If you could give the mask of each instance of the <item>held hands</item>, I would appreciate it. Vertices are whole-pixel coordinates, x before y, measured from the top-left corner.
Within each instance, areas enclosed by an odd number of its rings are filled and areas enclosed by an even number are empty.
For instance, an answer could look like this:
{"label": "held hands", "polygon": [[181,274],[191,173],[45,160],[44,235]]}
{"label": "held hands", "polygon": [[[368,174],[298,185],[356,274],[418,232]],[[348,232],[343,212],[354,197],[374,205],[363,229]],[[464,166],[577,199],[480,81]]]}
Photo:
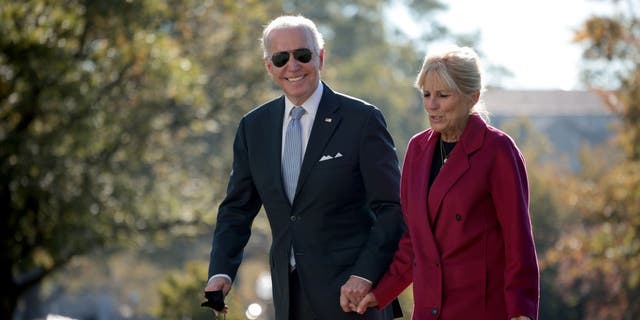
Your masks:
{"label": "held hands", "polygon": [[377,302],[375,296],[369,292],[371,289],[371,283],[363,279],[357,277],[351,276],[345,284],[341,288],[340,304],[344,312],[357,312],[362,315],[366,311],[367,307],[376,306]]}
{"label": "held hands", "polygon": [[[349,304],[349,309],[345,309],[344,305],[342,303],[344,297],[341,293],[341,305],[345,312],[354,311],[360,314],[364,314],[367,308],[377,306],[378,302],[375,296],[372,292],[368,292],[365,297],[361,299],[359,303],[355,309],[356,310],[352,309],[353,304]],[[514,317],[509,320],[533,320],[526,316],[517,316],[519,317]]]}
{"label": "held hands", "polygon": [[[359,314],[364,314],[369,307],[374,307],[378,305],[378,302],[374,294],[370,292],[371,288],[371,283],[357,277],[351,276],[349,279],[341,288],[340,304],[344,312],[356,312]],[[519,316],[509,319],[512,320],[533,320],[526,316]]]}
{"label": "held hands", "polygon": [[378,302],[375,296],[372,292],[369,292],[360,302],[357,307],[356,312],[360,314],[364,314],[365,311],[370,307],[374,307],[378,305]]}

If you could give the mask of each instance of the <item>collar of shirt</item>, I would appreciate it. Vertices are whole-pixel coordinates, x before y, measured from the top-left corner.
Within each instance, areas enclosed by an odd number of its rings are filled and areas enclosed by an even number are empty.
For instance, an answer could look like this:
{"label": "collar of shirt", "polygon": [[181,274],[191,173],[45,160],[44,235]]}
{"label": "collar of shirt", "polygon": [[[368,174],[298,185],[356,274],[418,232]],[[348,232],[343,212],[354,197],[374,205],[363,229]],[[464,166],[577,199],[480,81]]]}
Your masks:
{"label": "collar of shirt", "polygon": [[[323,92],[323,85],[321,81],[314,92],[300,107],[304,108],[306,112],[300,119],[301,125],[303,154],[306,149],[307,143],[309,139],[314,120],[316,115]],[[284,154],[284,148],[286,132],[286,129],[290,120],[290,113],[294,105],[285,95],[285,111],[283,117],[282,140],[282,144],[281,153]]]}

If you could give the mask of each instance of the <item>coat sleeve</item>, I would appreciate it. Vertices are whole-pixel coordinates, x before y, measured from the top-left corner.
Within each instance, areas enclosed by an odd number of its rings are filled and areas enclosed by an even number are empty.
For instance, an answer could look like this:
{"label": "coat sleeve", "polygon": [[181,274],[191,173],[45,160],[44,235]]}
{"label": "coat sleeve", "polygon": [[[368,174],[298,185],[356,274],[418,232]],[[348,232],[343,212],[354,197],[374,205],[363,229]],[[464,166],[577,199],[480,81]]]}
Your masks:
{"label": "coat sleeve", "polygon": [[413,281],[413,251],[408,229],[403,235],[399,243],[398,249],[389,268],[372,291],[378,302],[377,309],[382,310],[404,291]]}
{"label": "coat sleeve", "polygon": [[406,209],[408,188],[407,187],[407,177],[410,175],[407,163],[412,153],[411,142],[405,156],[405,161],[402,174],[400,192],[401,190],[401,201],[404,219],[407,229],[403,234],[398,244],[398,248],[388,269],[374,289],[373,292],[378,302],[378,309],[383,309],[408,287],[413,282],[413,267],[414,255],[410,232],[411,228],[408,222],[409,220],[407,216],[408,212]]}
{"label": "coat sleeve", "polygon": [[397,248],[398,242],[405,228],[402,219],[399,196],[400,172],[396,152],[392,138],[386,127],[382,113],[377,109],[373,109],[364,127],[359,149],[359,164],[370,210],[375,216],[375,221],[370,231],[368,239],[354,266],[353,273],[370,280],[376,282],[387,268]]}
{"label": "coat sleeve", "polygon": [[242,260],[244,248],[250,237],[252,223],[260,208],[262,203],[254,184],[248,159],[247,141],[245,134],[245,123],[243,118],[238,128],[233,146],[234,159],[225,198],[219,207],[210,257],[209,272],[209,277],[215,274],[227,274],[234,280],[239,266]]}
{"label": "coat sleeve", "polygon": [[510,138],[503,136],[499,142],[493,167],[490,173],[490,187],[499,222],[503,233],[505,249],[505,284],[504,291],[507,310],[509,317],[520,316],[527,316],[533,319],[537,319],[539,296],[539,272],[529,212],[529,193],[527,176],[524,159],[514,142]]}

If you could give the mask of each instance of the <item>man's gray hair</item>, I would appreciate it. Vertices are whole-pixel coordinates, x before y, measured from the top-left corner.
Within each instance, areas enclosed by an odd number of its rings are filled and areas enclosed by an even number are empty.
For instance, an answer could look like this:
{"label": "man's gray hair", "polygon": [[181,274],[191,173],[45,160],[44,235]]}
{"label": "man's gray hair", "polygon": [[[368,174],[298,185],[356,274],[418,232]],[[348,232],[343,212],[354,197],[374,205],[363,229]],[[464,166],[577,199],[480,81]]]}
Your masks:
{"label": "man's gray hair", "polygon": [[301,15],[294,16],[290,15],[284,15],[286,16],[281,16],[273,20],[264,28],[261,43],[264,59],[268,58],[270,54],[269,49],[270,48],[269,37],[271,31],[278,29],[298,28],[302,27],[304,31],[311,50],[317,55],[324,47],[324,40],[322,35],[318,30],[314,22],[307,18]]}

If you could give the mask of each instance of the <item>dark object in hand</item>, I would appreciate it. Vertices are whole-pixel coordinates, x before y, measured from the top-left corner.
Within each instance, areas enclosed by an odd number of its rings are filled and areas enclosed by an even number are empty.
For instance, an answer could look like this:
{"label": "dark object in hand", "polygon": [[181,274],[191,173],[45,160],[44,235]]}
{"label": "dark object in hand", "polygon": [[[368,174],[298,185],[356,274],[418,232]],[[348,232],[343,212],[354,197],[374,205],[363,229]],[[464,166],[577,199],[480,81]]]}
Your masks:
{"label": "dark object in hand", "polygon": [[205,297],[207,301],[201,303],[202,308],[203,307],[208,307],[214,310],[219,312],[223,311],[225,307],[224,296],[222,290],[218,290],[216,291],[205,291]]}

